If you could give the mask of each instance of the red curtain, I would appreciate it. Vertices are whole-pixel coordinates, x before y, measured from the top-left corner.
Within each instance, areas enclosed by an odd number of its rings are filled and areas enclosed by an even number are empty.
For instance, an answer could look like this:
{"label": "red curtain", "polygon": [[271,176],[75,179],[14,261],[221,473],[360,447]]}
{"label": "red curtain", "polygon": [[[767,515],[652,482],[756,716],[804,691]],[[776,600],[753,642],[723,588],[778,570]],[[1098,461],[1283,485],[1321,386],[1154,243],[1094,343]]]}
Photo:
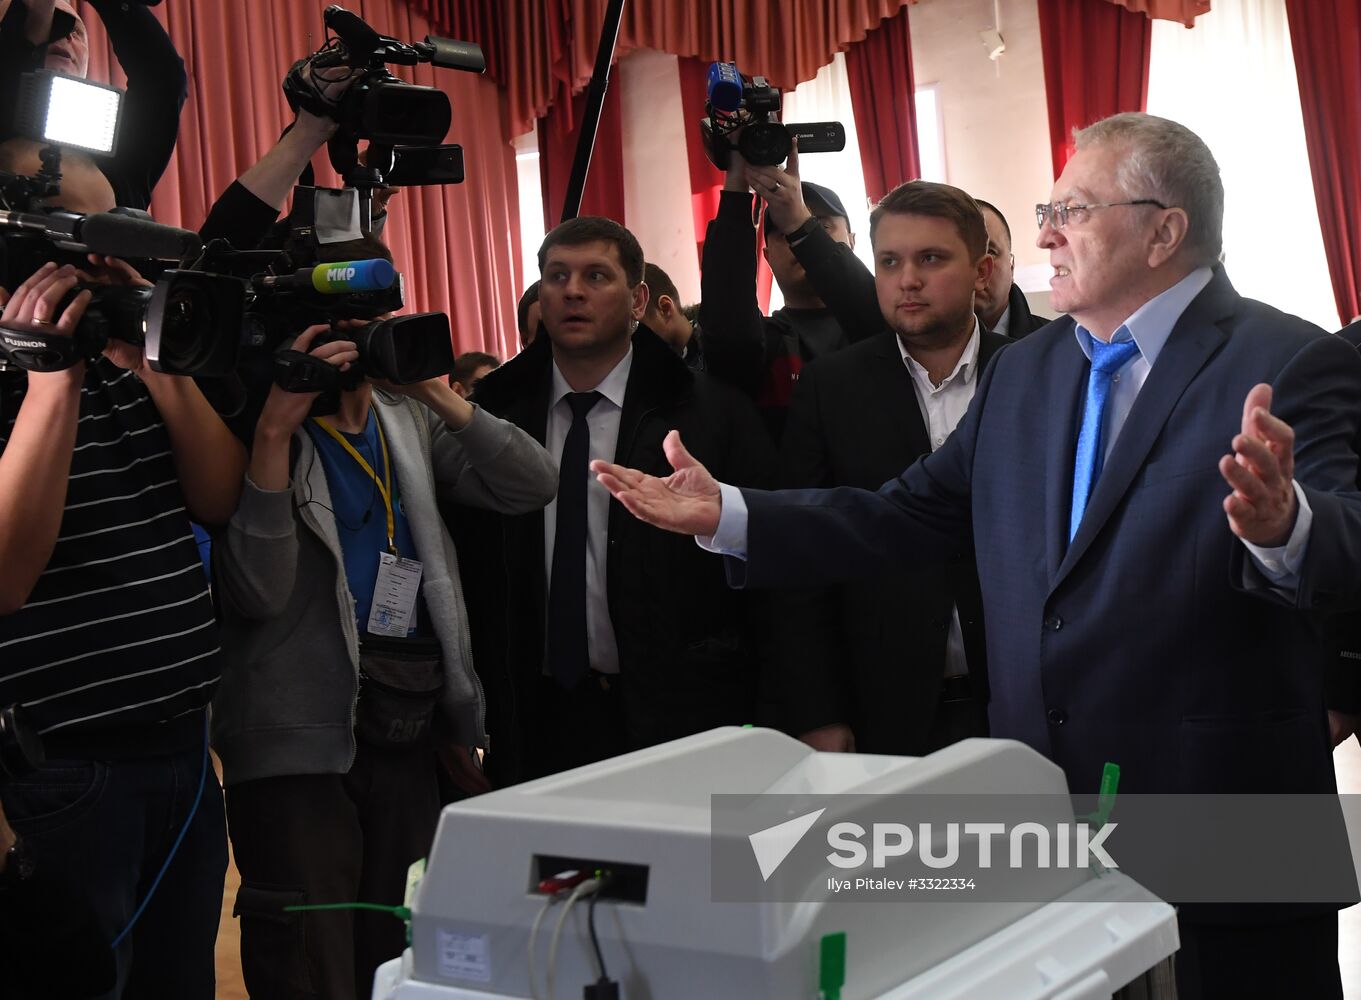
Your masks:
{"label": "red curtain", "polygon": [[904,7],[846,50],[846,65],[868,199],[875,204],[898,184],[919,177],[921,171],[915,117],[915,87],[913,75],[908,8]]}
{"label": "red curtain", "polygon": [[[393,199],[384,236],[406,278],[410,311],[443,310],[450,315],[456,350],[486,350],[504,357],[517,345],[515,314],[520,272],[519,212],[514,153],[503,127],[505,97],[489,78],[423,66],[396,70],[411,82],[439,87],[451,97],[455,121],[447,141],[463,145],[467,180],[459,186],[407,189]],[[320,6],[252,0],[230,2],[175,2],[153,8],[184,58],[190,78],[189,97],[182,115],[177,150],[153,197],[151,210],[160,221],[197,230],[214,200],[242,172],[272,146],[291,117],[279,85],[292,62],[321,44]],[[383,33],[410,40],[436,31],[403,0],[365,0],[351,6]],[[90,31],[90,78],[122,83],[97,14],[83,2],[79,10]],[[324,153],[316,158],[318,184],[336,183]]]}
{"label": "red curtain", "polygon": [[677,60],[684,120],[690,183],[692,211],[696,247],[701,259],[707,226],[717,212],[724,175],[708,160],[700,134],[699,123],[705,116],[707,76],[710,63],[696,58],[682,57]]}
{"label": "red curtain", "polygon": [[[757,3],[750,0],[629,0],[624,9],[616,53],[618,58],[637,48],[649,48],[685,57],[736,61],[745,72],[761,72],[775,85],[788,90],[812,77],[836,54],[911,0],[826,0],[820,3]],[[436,26],[436,32],[480,42],[487,53],[489,72],[507,90],[507,135],[527,132],[557,99],[559,79],[568,79],[574,92],[587,81],[593,66],[606,0],[406,0]]]}
{"label": "red curtain", "polygon": [[1361,64],[1357,60],[1361,47],[1361,8],[1354,3],[1319,3],[1315,0],[1286,0],[1314,189],[1334,293],[1341,321],[1347,323],[1361,312],[1361,90]]}
{"label": "red curtain", "polygon": [[1040,27],[1054,175],[1057,179],[1072,152],[1072,131],[1119,112],[1140,111],[1146,108],[1152,25],[1148,17],[1112,3],[1097,3],[1090,0],[1039,0]]}
{"label": "red curtain", "polygon": [[[603,105],[579,215],[601,215],[626,225],[623,164],[621,85],[617,64],[612,70]],[[558,98],[538,125],[538,141],[540,153],[540,172],[546,232],[560,222],[574,159],[581,120],[585,112],[587,96],[585,90],[567,100],[564,82],[560,86]]]}
{"label": "red curtain", "polygon": [[1193,27],[1195,18],[1210,11],[1211,7],[1211,0],[1108,0],[1132,11],[1143,13],[1151,19],[1178,21],[1188,27]]}

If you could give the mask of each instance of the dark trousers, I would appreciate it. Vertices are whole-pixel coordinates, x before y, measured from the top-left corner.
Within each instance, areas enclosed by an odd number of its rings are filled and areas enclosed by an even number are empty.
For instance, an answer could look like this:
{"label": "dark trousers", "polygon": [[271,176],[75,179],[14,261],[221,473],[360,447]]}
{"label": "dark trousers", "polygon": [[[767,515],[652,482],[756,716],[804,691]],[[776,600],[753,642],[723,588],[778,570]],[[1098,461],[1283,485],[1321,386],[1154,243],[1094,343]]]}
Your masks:
{"label": "dark trousers", "polygon": [[1294,921],[1241,925],[1208,925],[1179,920],[1180,950],[1174,955],[1178,1000],[1242,1000],[1246,998],[1308,998],[1312,1000],[1343,1000],[1338,959],[1338,920],[1335,911]]}
{"label": "dark trousers", "polygon": [[[127,924],[144,899],[182,828],[203,782],[202,796],[178,850],[133,930],[126,935],[115,953],[117,986],[104,998],[212,1000],[215,993],[214,951],[227,861],[221,790],[211,766],[203,773],[203,746],[173,755],[123,761],[51,760],[40,771],[0,786],[5,814],[35,860],[34,877],[62,898],[89,911],[104,950]],[[62,954],[53,957],[72,973],[106,959],[107,950],[98,955]],[[28,955],[28,962],[44,962],[40,955]]]}
{"label": "dark trousers", "polygon": [[540,679],[529,761],[529,777],[535,778],[558,773],[625,753],[629,747],[620,676],[591,671],[572,689],[565,689],[549,676]]}
{"label": "dark trousers", "polygon": [[320,998],[324,1000],[368,1000],[376,966],[401,954],[406,942],[403,922],[382,912],[344,910],[283,913],[286,905],[356,902],[402,905],[409,864],[428,855],[438,819],[437,766],[434,750],[396,751],[374,749],[361,744],[348,774],[297,775],[260,779],[231,786],[226,791],[228,826],[242,883],[234,913],[240,917],[243,979],[253,1000]]}

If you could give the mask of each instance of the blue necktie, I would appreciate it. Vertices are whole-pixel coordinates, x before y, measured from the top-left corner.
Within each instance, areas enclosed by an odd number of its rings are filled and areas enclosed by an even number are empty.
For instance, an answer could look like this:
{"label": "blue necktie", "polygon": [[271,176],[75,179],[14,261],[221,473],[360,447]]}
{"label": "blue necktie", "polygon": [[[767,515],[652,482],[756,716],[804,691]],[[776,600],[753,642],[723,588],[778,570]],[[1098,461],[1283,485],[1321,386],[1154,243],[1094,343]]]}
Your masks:
{"label": "blue necktie", "polygon": [[1108,343],[1089,337],[1091,361],[1085,408],[1076,451],[1069,533],[1070,542],[1077,532],[1103,464],[1105,413],[1114,373],[1140,351],[1133,340]]}
{"label": "blue necktie", "polygon": [[603,396],[598,392],[581,392],[565,396],[574,416],[565,440],[559,463],[560,474],[557,498],[554,544],[547,612],[547,657],[551,674],[564,689],[574,688],[586,674],[589,666],[586,595],[587,521],[587,501],[589,446],[588,412]]}

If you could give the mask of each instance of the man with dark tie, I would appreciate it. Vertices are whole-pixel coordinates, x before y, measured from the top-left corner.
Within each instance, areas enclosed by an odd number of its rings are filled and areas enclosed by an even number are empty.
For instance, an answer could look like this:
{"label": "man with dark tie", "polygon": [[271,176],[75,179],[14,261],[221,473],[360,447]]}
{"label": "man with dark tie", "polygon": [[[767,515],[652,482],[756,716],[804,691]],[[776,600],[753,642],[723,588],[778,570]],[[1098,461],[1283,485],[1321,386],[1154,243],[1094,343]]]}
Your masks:
{"label": "man with dark tie", "polygon": [[[1106,760],[1120,764],[1122,793],[1334,793],[1322,680],[1332,655],[1303,612],[1347,609],[1361,603],[1361,507],[1341,492],[1356,488],[1361,357],[1343,340],[1236,293],[1219,263],[1224,194],[1216,162],[1201,140],[1176,122],[1123,113],[1076,133],[1076,149],[1046,204],[1038,206],[1039,245],[1050,252],[1052,302],[1069,315],[1001,352],[983,377],[966,416],[945,444],[875,492],[848,488],[771,493],[720,487],[672,436],[666,446],[675,474],[662,480],[604,462],[595,466],[605,486],[640,518],[697,536],[727,555],[730,580],[748,587],[838,582],[896,565],[944,559],[971,543],[983,590],[992,736],[1021,740],[1060,764],[1074,793],[1095,792]],[[1241,906],[1179,912],[1178,986],[1181,997],[1341,996],[1335,906]]]}
{"label": "man with dark tie", "polygon": [[496,777],[504,781],[540,776],[721,725],[753,721],[757,672],[750,641],[749,596],[726,589],[721,566],[687,540],[633,520],[588,473],[588,458],[602,455],[664,473],[663,437],[678,428],[708,462],[745,484],[767,484],[774,457],[753,405],[736,390],[696,372],[641,321],[648,303],[642,250],[630,231],[608,219],[582,216],[550,231],[539,251],[542,337],[479,383],[476,402],[536,436],[560,465],[559,494],[542,513],[505,519],[503,558],[478,560],[483,568],[505,567],[508,683],[487,685],[513,704],[489,707],[491,719],[506,719],[499,733],[489,722]]}

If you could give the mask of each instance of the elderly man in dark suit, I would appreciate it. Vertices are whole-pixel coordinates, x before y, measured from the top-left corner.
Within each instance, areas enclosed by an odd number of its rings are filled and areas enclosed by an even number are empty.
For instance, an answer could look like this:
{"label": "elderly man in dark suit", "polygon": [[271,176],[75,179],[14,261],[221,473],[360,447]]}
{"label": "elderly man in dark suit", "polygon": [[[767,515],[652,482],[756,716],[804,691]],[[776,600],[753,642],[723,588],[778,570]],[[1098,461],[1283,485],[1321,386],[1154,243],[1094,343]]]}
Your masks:
{"label": "elderly man in dark suit", "polygon": [[[663,480],[596,462],[601,481],[638,517],[701,537],[730,555],[730,579],[750,586],[849,580],[890,565],[946,559],[973,542],[986,618],[992,734],[1026,742],[1062,766],[1074,792],[1094,791],[1105,760],[1121,764],[1123,792],[1329,793],[1335,790],[1321,677],[1331,654],[1304,614],[1361,604],[1361,507],[1343,493],[1356,488],[1361,356],[1342,340],[1236,293],[1219,265],[1224,192],[1216,162],[1199,138],[1175,122],[1125,113],[1078,132],[1076,152],[1038,213],[1041,246],[1050,251],[1052,301],[1069,316],[1003,351],[984,375],[966,418],[945,445],[875,492],[852,489],[767,493],[719,487],[673,438],[666,444],[676,474]],[[1239,907],[1225,915],[1181,913],[1180,995],[1340,997],[1336,914],[1321,905],[1287,914],[1274,907]]]}

